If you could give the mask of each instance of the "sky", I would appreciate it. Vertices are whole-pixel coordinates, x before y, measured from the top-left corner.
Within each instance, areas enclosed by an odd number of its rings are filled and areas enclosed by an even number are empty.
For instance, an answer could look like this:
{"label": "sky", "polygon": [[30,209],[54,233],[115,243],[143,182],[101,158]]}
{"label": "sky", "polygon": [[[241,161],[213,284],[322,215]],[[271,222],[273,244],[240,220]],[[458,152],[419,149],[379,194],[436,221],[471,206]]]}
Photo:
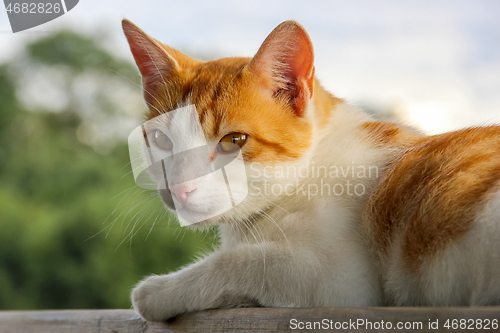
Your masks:
{"label": "sky", "polygon": [[316,75],[327,90],[353,104],[391,110],[409,124],[414,125],[431,134],[469,126],[500,122],[500,0],[420,0],[416,1],[324,0],[299,1],[291,0],[261,0],[245,1],[223,0],[206,1],[118,0],[80,0],[79,4],[67,14],[43,25],[15,34],[11,32],[6,11],[0,8],[0,62],[8,60],[27,42],[63,28],[67,28],[101,37],[108,49],[120,57],[132,60],[120,24],[121,18],[128,18],[156,39],[187,53],[206,57],[237,56],[252,56],[272,29],[284,20],[293,19],[301,23],[309,33],[315,49]]}

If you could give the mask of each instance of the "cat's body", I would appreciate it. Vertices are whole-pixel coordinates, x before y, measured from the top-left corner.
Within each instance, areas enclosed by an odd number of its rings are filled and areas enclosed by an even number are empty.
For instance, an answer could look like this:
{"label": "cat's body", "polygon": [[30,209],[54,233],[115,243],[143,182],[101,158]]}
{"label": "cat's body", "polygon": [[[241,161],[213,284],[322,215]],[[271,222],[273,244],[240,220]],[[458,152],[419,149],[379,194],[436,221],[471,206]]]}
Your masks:
{"label": "cat's body", "polygon": [[[227,58],[204,63],[190,58],[153,40],[128,21],[124,21],[124,29],[143,78],[146,100],[150,107],[149,119],[182,105],[195,104],[207,140],[217,142],[228,133],[244,133],[249,137],[241,148],[247,169],[250,192],[247,198],[232,210],[200,223],[200,226],[219,224],[221,245],[218,250],[186,268],[167,275],[150,277],[139,284],[132,294],[134,308],[147,320],[164,320],[180,313],[210,308],[258,305],[296,307],[333,306],[422,305],[500,305],[500,127],[475,128],[429,137],[404,126],[376,121],[326,92],[314,78],[312,46],[304,29],[294,22],[285,22],[273,31],[254,58]],[[204,190],[200,184],[191,185],[174,196],[184,195],[185,208],[217,202],[217,189]],[[167,206],[173,200],[170,191],[159,191]],[[309,170],[304,177],[299,171]]]}

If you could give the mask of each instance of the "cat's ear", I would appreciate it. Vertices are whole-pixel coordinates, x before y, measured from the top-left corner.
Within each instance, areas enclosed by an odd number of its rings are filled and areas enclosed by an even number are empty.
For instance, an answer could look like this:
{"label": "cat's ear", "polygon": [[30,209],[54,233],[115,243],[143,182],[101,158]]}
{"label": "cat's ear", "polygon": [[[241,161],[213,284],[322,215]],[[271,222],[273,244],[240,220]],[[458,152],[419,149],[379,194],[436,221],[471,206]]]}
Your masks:
{"label": "cat's ear", "polygon": [[269,35],[263,43],[254,57],[248,65],[248,70],[259,77],[266,88],[270,89],[274,96],[278,97],[285,94],[296,115],[300,117],[304,115],[307,102],[312,96],[313,92],[314,74],[314,56],[312,43],[305,29],[298,23],[294,21],[285,21],[275,28]]}
{"label": "cat's ear", "polygon": [[122,19],[122,27],[129,44],[132,53],[136,63],[142,76],[142,80],[145,100],[149,101],[156,92],[158,86],[177,70],[179,70],[179,65],[177,61],[165,51],[159,43],[148,35],[133,23],[126,19]]}
{"label": "cat's ear", "polygon": [[150,102],[160,85],[166,85],[172,75],[174,75],[183,68],[193,65],[199,61],[189,57],[177,50],[160,43],[151,37],[129,20],[123,18],[122,23],[122,27],[129,44],[133,56],[141,74],[144,91],[144,96],[147,102]]}

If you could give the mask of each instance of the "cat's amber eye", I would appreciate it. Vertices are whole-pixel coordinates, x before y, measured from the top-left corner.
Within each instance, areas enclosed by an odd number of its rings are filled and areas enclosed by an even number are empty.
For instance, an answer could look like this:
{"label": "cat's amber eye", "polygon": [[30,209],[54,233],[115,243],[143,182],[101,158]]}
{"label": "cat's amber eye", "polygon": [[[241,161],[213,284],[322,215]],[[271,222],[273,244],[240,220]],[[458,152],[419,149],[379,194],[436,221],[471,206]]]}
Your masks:
{"label": "cat's amber eye", "polygon": [[242,147],[248,137],[244,134],[240,133],[232,133],[223,137],[220,141],[218,147],[219,151],[226,153],[237,151],[238,147]]}
{"label": "cat's amber eye", "polygon": [[169,137],[166,134],[159,130],[155,130],[154,133],[154,141],[157,147],[163,150],[170,150],[173,148],[173,144]]}

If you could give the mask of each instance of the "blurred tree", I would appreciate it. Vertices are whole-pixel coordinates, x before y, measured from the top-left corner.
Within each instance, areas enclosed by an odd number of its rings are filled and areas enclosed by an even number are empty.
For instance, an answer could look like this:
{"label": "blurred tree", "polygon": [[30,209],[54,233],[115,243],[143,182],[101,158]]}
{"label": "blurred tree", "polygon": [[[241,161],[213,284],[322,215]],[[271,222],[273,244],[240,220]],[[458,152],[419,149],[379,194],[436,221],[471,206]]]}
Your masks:
{"label": "blurred tree", "polygon": [[117,59],[91,38],[66,30],[28,44],[25,52],[0,68],[0,309],[99,308],[128,308],[130,290],[144,275],[165,273],[186,263],[199,252],[210,248],[215,238],[212,233],[198,234],[178,227],[178,223],[167,213],[154,192],[136,188],[130,169],[126,136],[132,127],[138,126],[144,106],[141,102],[138,75],[133,65]]}

